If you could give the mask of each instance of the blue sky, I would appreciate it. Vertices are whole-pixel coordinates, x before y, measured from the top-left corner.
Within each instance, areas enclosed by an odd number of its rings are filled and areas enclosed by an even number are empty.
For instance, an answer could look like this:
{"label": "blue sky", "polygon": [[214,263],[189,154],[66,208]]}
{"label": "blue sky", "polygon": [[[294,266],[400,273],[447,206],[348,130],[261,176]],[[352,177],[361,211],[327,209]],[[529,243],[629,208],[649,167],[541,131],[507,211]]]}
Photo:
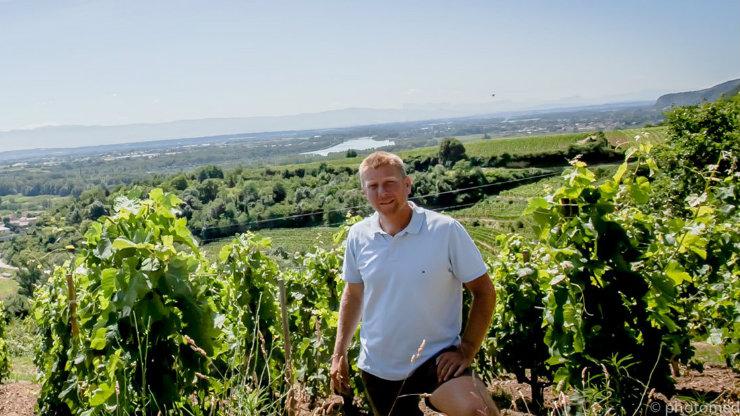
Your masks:
{"label": "blue sky", "polygon": [[635,98],[656,98],[659,93],[703,88],[740,76],[740,1],[416,1],[235,1],[181,2],[0,0],[0,131],[60,124],[106,125],[199,118],[291,114],[354,107],[397,108],[409,103],[477,103],[489,100],[495,90],[497,100],[516,104],[536,103],[573,97],[610,101]]}

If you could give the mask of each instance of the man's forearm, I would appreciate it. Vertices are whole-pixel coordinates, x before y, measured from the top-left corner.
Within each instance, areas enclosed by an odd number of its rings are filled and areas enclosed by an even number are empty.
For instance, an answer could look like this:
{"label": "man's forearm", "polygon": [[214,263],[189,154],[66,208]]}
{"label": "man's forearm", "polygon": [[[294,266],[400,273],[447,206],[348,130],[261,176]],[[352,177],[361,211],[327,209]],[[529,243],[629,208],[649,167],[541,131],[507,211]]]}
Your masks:
{"label": "man's forearm", "polygon": [[345,355],[359,322],[361,316],[362,298],[358,300],[356,296],[352,296],[349,289],[345,286],[340,304],[336,341],[335,340],[334,355]]}
{"label": "man's forearm", "polygon": [[496,299],[495,290],[492,289],[490,292],[474,293],[467,324],[462,337],[462,353],[472,359],[478,351],[488,332],[492,319]]}

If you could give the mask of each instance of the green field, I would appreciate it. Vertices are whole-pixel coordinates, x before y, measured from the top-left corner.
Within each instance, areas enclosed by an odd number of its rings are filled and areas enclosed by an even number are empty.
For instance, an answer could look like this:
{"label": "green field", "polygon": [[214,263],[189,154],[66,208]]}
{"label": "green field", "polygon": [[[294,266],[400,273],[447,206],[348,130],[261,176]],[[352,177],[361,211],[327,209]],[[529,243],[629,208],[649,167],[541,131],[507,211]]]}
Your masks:
{"label": "green field", "polygon": [[0,216],[5,216],[11,213],[20,214],[28,212],[29,213],[39,212],[47,210],[65,203],[71,201],[72,197],[63,197],[46,195],[34,196],[12,195],[0,196]]}
{"label": "green field", "polygon": [[612,145],[621,145],[627,143],[636,143],[638,139],[641,142],[657,143],[665,141],[668,137],[668,127],[658,126],[660,127],[649,127],[630,129],[618,130],[605,132],[605,134]]}
{"label": "green field", "polygon": [[[566,150],[570,146],[595,132],[586,132],[582,133],[569,133],[532,136],[496,137],[484,140],[482,134],[455,136],[464,143],[467,155],[481,157],[499,156],[504,153],[512,155],[519,155]],[[263,177],[265,168],[292,170],[302,168],[307,170],[319,168],[322,163],[335,168],[341,168],[348,167],[356,170],[363,156],[347,158],[339,154],[333,154],[318,161],[304,163],[284,164],[277,166],[265,166],[243,169],[244,176],[248,178],[259,179]],[[628,142],[634,142],[635,135],[641,135],[641,141],[659,142],[667,138],[667,127],[647,127],[643,128],[610,131],[604,132],[613,145]],[[425,157],[438,155],[439,146],[429,146],[399,151],[398,155],[404,159],[415,157]]]}
{"label": "green field", "polygon": [[[499,234],[509,234],[514,233],[530,237],[534,237],[530,219],[522,215],[528,204],[530,198],[537,197],[544,197],[552,192],[561,185],[563,180],[560,174],[531,183],[503,191],[496,195],[491,196],[470,207],[448,212],[449,214],[462,222],[482,252],[495,253],[495,236]],[[612,175],[618,165],[604,164],[595,167],[596,175],[602,179]]]}
{"label": "green field", "polygon": [[18,285],[16,281],[12,279],[5,277],[0,277],[0,302],[15,294],[18,289]]}
{"label": "green field", "polygon": [[[531,136],[501,137],[483,140],[481,134],[475,134],[455,137],[465,144],[467,156],[487,157],[507,153],[515,155],[564,150],[577,141],[588,136],[593,133],[570,133],[566,134],[558,134]],[[363,157],[346,158],[339,155],[331,155],[319,161],[306,163],[279,165],[281,169],[290,169],[302,168],[309,169],[318,168],[321,162],[333,167],[348,167],[357,168]],[[404,159],[419,156],[424,157],[437,155],[439,149],[438,145],[399,151],[398,155]],[[256,178],[264,168],[249,168],[244,172],[254,172]]]}
{"label": "green field", "polygon": [[[559,175],[542,179],[536,182],[527,184],[514,188],[502,191],[498,194],[490,197],[482,201],[471,207],[453,211],[452,215],[463,218],[474,219],[514,220],[520,218],[522,213],[526,207],[530,198],[545,196],[553,191],[562,184],[563,178]],[[603,164],[594,166],[598,178],[605,178],[613,174],[618,165],[610,164]]]}
{"label": "green field", "polygon": [[[581,133],[577,134],[563,134],[536,136],[527,136],[507,138],[497,138],[486,140],[477,140],[465,142],[467,156],[488,157],[508,153],[512,155],[530,154],[534,153],[564,150],[577,141],[588,136],[588,133]],[[436,155],[438,151],[438,147],[425,147],[406,151],[401,153],[401,157],[426,156],[431,156]]]}
{"label": "green field", "polygon": [[[261,236],[267,237],[271,239],[273,249],[280,249],[286,253],[291,254],[307,251],[314,247],[329,248],[332,244],[333,236],[339,229],[339,227],[320,227],[294,228],[265,229],[254,232]],[[230,242],[231,238],[226,238],[203,245],[203,251],[211,258],[216,258],[222,246]]]}
{"label": "green field", "polygon": [[[470,207],[450,212],[455,217],[466,221],[483,220],[512,221],[520,219],[522,214],[528,203],[529,198],[539,196],[544,196],[552,189],[557,186],[563,181],[559,175],[557,176],[545,178],[536,182],[503,191],[497,195],[492,196]],[[504,227],[505,231],[511,228]]]}

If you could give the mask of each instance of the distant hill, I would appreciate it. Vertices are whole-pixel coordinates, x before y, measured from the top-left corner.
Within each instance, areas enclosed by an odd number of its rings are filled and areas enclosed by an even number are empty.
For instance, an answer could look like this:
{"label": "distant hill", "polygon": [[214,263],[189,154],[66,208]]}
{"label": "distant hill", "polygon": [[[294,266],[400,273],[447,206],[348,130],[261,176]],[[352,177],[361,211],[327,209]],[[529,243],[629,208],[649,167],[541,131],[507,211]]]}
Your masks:
{"label": "distant hill", "polygon": [[366,108],[351,108],[293,115],[200,119],[155,123],[147,123],[107,126],[63,125],[4,131],[0,131],[0,152],[34,149],[53,149],[177,139],[229,135],[249,135],[253,133],[338,128],[367,125],[476,116],[483,115],[506,116],[513,114],[543,112],[578,108],[604,109],[640,106],[650,106],[651,102],[638,101],[603,103],[582,103],[575,99],[551,101],[540,105],[528,106],[507,101],[473,104],[406,105],[401,108],[380,109]]}
{"label": "distant hill", "polygon": [[663,109],[674,106],[696,105],[706,101],[714,101],[718,99],[722,96],[731,96],[737,94],[740,90],[740,79],[737,79],[725,82],[703,90],[667,94],[658,98],[655,104],[655,108]]}

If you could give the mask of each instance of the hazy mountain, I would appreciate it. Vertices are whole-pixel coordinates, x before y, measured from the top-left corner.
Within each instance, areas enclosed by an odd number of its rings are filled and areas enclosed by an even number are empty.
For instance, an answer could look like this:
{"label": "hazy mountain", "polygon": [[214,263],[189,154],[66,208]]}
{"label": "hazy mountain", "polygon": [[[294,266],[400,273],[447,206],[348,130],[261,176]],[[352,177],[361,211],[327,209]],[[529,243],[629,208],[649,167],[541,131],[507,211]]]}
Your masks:
{"label": "hazy mountain", "polygon": [[[485,115],[505,115],[517,112],[538,112],[552,110],[601,106],[605,108],[616,106],[631,106],[644,105],[648,91],[638,93],[594,99],[577,96],[528,104],[507,100],[502,97],[492,98],[491,102],[454,104],[446,103],[407,104],[398,109],[352,108],[294,115],[182,120],[158,123],[147,123],[107,126],[66,125],[4,131],[0,131],[0,152],[31,149],[43,149],[66,148],[214,136],[277,131],[323,129],[387,123]],[[654,105],[659,109],[675,105],[695,104],[704,100],[713,101],[723,94],[737,93],[740,88],[740,78],[703,90],[662,95]]]}
{"label": "hazy mountain", "polygon": [[40,148],[62,148],[121,143],[233,134],[252,132],[295,130],[342,127],[364,124],[372,124],[384,122],[406,121],[438,117],[438,111],[412,111],[354,108],[314,113],[285,116],[252,117],[238,118],[216,118],[185,120],[160,123],[133,124],[112,126],[53,126],[22,130],[15,130],[0,132],[0,151]]}
{"label": "hazy mountain", "polygon": [[[0,152],[31,149],[44,149],[67,148],[199,137],[278,131],[320,129],[447,118],[499,114],[505,115],[514,112],[572,108],[603,103],[608,101],[597,101],[580,97],[569,97],[561,100],[555,100],[534,104],[524,104],[497,98],[485,103],[452,104],[444,103],[420,104],[407,104],[398,109],[352,108],[294,115],[233,118],[209,118],[156,123],[148,123],[106,126],[64,125],[5,131],[0,131]],[[633,105],[645,103],[625,100],[619,103],[607,105]]]}
{"label": "hazy mountain", "polygon": [[718,99],[722,96],[731,96],[737,94],[740,90],[740,79],[736,79],[713,86],[709,88],[700,90],[667,94],[659,97],[655,104],[658,109],[662,109],[673,106],[677,106],[694,105],[699,104],[705,101],[714,101]]}

